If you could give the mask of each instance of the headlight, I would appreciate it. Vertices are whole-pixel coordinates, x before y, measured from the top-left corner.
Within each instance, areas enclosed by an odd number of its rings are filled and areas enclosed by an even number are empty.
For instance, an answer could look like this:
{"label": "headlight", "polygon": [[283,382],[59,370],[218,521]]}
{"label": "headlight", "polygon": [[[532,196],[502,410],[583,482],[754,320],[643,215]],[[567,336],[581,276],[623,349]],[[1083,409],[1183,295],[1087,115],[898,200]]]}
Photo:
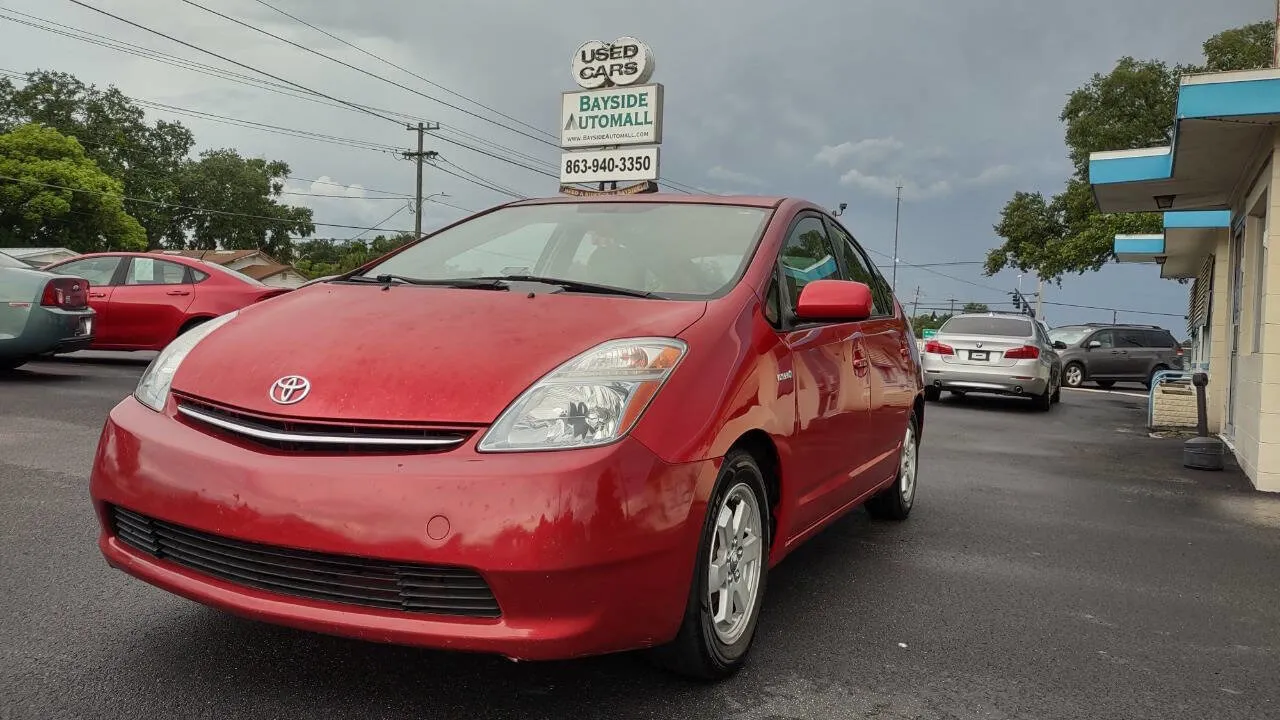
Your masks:
{"label": "headlight", "polygon": [[205,322],[179,336],[173,341],[152,361],[143,374],[133,396],[145,405],[157,411],[163,411],[173,378],[181,363],[193,348],[203,339],[236,316],[239,311],[234,311]]}
{"label": "headlight", "polygon": [[665,338],[637,338],[606,342],[570,360],[530,387],[502,414],[478,445],[478,450],[487,452],[566,449],[604,445],[618,440],[629,432],[686,352],[688,346],[680,340]]}

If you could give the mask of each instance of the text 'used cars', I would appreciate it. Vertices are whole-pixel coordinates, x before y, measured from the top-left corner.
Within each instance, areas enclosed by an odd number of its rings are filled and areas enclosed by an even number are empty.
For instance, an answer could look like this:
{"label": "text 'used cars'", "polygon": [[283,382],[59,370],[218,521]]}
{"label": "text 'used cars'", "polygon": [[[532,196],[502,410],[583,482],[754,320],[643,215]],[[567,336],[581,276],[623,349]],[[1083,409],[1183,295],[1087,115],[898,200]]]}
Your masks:
{"label": "text 'used cars'", "polygon": [[501,654],[516,659],[555,659],[647,648],[668,667],[695,677],[723,677],[742,665],[754,637],[770,567],[832,521],[861,504],[877,517],[903,520],[915,501],[924,405],[917,346],[890,288],[849,233],[823,209],[798,199],[648,196],[625,198],[528,200],[473,216],[354,271],[211,320],[168,344],[105,424],[92,472],[91,491],[103,528],[99,545],[110,565],[182,596],[260,620],[376,641]]}

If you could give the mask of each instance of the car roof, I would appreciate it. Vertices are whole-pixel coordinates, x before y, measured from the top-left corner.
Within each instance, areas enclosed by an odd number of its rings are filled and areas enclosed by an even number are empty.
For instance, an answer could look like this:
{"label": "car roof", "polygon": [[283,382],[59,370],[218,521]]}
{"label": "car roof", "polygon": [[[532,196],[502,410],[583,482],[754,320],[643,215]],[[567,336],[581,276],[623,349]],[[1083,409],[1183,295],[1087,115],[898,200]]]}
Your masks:
{"label": "car roof", "polygon": [[788,200],[807,201],[783,196],[727,195],[708,195],[661,193],[636,194],[635,195],[555,196],[518,200],[506,206],[522,206],[556,204],[573,204],[607,202],[683,204],[704,204],[766,208],[776,208]]}

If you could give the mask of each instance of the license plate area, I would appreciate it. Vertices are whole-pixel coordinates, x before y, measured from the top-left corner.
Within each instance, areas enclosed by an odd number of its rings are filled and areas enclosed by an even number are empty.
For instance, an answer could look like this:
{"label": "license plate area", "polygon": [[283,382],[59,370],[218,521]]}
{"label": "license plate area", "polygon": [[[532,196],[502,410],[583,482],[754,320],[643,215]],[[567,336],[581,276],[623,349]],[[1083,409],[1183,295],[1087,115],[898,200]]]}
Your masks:
{"label": "license plate area", "polygon": [[969,359],[972,361],[990,361],[989,351],[969,351]]}

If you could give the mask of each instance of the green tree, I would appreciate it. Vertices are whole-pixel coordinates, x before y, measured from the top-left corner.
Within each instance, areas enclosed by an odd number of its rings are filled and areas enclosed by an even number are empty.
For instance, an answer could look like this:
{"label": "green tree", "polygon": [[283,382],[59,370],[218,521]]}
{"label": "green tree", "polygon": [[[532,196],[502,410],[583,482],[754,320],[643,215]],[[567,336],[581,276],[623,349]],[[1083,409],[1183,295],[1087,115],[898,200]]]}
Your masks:
{"label": "green tree", "polygon": [[295,268],[308,277],[314,278],[348,272],[391,252],[414,240],[413,233],[401,233],[389,236],[379,235],[368,241],[359,239],[349,240],[315,239],[295,244],[296,253]]}
{"label": "green tree", "polygon": [[1152,213],[1104,214],[1097,212],[1088,178],[1088,156],[1095,151],[1134,149],[1168,144],[1171,138],[1180,76],[1189,72],[1255,69],[1271,65],[1275,25],[1266,21],[1218,33],[1203,43],[1205,62],[1200,66],[1169,65],[1157,60],[1120,59],[1110,74],[1095,74],[1088,83],[1072,92],[1059,118],[1065,125],[1065,138],[1074,171],[1063,192],[1049,198],[1038,192],[1017,192],[1004,208],[994,230],[1005,242],[989,252],[984,269],[989,276],[1011,267],[1057,281],[1065,274],[1096,271],[1112,259],[1115,234],[1161,232],[1161,215]]}
{"label": "green tree", "polygon": [[27,74],[24,85],[18,87],[8,79],[0,79],[0,130],[36,121],[77,139],[101,169],[122,182],[124,195],[140,201],[125,200],[125,208],[145,227],[149,247],[158,248],[165,238],[180,238],[183,230],[173,211],[166,208],[178,195],[176,176],[194,144],[192,133],[181,124],[162,121],[148,124],[143,109],[116,88],[100,90],[66,73],[35,71]]}
{"label": "green tree", "polygon": [[61,246],[80,252],[146,249],[146,233],[137,220],[127,213],[121,200],[122,184],[101,170],[75,139],[38,124],[26,124],[0,135],[0,246]]}
{"label": "green tree", "polygon": [[991,311],[987,304],[975,302],[964,303],[962,311],[966,313],[986,313]]}
{"label": "green tree", "polygon": [[[191,231],[188,237],[170,239],[170,245],[195,249],[261,249],[283,262],[291,262],[295,256],[291,235],[310,236],[315,229],[310,208],[283,205],[276,201],[284,186],[283,181],[290,171],[287,163],[256,158],[242,158],[235,150],[223,149],[203,152],[199,160],[187,162],[177,175],[178,204],[187,208],[174,211],[183,226]],[[188,208],[203,208],[224,211],[208,212]]]}

